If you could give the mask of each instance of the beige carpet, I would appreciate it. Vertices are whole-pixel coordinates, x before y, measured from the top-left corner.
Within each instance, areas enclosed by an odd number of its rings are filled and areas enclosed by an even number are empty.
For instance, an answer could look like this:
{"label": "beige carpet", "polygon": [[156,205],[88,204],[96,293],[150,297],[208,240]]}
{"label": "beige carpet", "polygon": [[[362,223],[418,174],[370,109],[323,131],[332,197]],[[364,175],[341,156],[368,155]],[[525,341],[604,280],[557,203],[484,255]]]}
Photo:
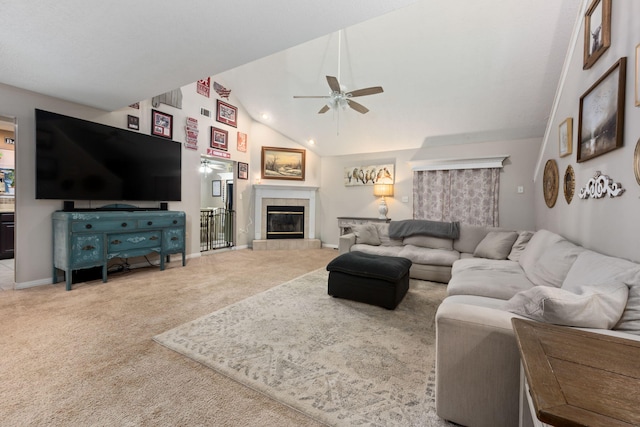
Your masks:
{"label": "beige carpet", "polygon": [[434,362],[434,322],[435,312],[444,295],[445,286],[413,279],[409,291],[400,305],[393,311],[369,305],[330,297],[327,293],[327,271],[323,268],[197,319],[154,337],[156,341],[331,426],[451,426],[435,415],[433,366]]}
{"label": "beige carpet", "polygon": [[66,293],[63,283],[17,291],[0,291],[0,426],[320,426],[317,422],[196,362],[159,345],[152,340],[153,336],[324,266],[338,253],[334,249],[301,251],[229,251],[187,261],[187,267],[181,267],[177,257],[163,273],[157,267],[110,275],[107,284],[97,281],[73,286],[74,290]]}

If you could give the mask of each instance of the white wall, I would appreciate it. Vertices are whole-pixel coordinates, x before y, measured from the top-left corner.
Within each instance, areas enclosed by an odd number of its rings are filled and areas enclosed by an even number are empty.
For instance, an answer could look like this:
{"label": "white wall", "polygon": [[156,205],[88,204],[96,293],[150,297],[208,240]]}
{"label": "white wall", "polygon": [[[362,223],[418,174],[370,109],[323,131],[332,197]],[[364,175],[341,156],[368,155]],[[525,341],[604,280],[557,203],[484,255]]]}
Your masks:
{"label": "white wall", "polygon": [[[640,40],[640,26],[637,19],[640,15],[640,3],[636,0],[615,0],[612,6],[612,23],[611,46],[589,70],[582,70],[583,54],[583,24],[579,29],[575,43],[567,60],[567,73],[561,84],[562,89],[557,104],[557,111],[553,114],[540,156],[540,165],[535,176],[536,183],[535,208],[537,228],[548,229],[563,235],[575,242],[603,253],[640,261],[640,252],[637,248],[637,241],[640,236],[640,221],[636,218],[639,211],[640,186],[636,182],[633,167],[634,150],[640,134],[640,108],[634,105],[635,91],[635,50]],[[621,57],[627,57],[626,101],[625,110],[624,146],[613,151],[581,163],[577,163],[577,142],[580,97]],[[576,193],[570,205],[565,200],[561,184],[558,199],[554,207],[550,209],[545,204],[541,184],[544,165],[548,159],[555,159],[562,179],[568,164],[574,168],[576,179]],[[622,185],[627,190],[621,197],[583,200],[577,197],[578,189],[584,186],[598,170]],[[561,159],[558,154],[558,126],[568,117],[573,117],[573,154]]]}
{"label": "white wall", "polygon": [[[373,196],[373,186],[345,186],[343,180],[345,167],[391,163],[395,164],[395,174],[394,197],[386,199],[389,211],[387,216],[393,220],[412,219],[412,180],[413,172],[409,163],[421,160],[482,157],[496,155],[509,155],[502,170],[500,180],[499,208],[500,226],[517,229],[534,229],[532,176],[541,141],[537,139],[516,140],[429,147],[414,150],[392,151],[381,153],[322,158],[322,182],[320,193],[322,236],[323,243],[332,246],[337,245],[339,234],[336,217],[342,216],[365,217],[378,217],[379,198]],[[519,185],[524,187],[524,193],[518,194],[516,190]],[[402,202],[402,196],[409,198],[407,203]]]}

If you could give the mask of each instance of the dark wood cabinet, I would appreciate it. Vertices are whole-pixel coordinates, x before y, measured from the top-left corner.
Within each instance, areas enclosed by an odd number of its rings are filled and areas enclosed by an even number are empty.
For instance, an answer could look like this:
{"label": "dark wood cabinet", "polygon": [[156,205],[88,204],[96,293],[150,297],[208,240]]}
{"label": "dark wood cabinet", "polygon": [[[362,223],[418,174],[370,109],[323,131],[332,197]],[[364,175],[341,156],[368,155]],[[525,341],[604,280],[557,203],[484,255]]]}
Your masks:
{"label": "dark wood cabinet", "polygon": [[14,218],[14,213],[0,213],[0,259],[7,259],[14,258],[14,231],[15,227]]}

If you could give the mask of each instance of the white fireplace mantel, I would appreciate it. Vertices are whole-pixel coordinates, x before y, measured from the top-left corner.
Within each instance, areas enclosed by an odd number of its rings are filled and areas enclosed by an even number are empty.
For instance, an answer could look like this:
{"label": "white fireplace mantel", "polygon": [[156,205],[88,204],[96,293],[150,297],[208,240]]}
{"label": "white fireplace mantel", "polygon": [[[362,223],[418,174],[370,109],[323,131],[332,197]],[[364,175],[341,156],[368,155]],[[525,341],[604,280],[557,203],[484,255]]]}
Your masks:
{"label": "white fireplace mantel", "polygon": [[273,185],[255,184],[253,187],[255,192],[254,215],[254,220],[255,240],[261,239],[262,221],[263,223],[262,212],[262,200],[266,198],[277,198],[304,199],[309,201],[309,210],[308,214],[309,228],[309,232],[308,239],[315,239],[315,224],[316,220],[315,216],[316,208],[316,193],[319,187],[282,185]]}

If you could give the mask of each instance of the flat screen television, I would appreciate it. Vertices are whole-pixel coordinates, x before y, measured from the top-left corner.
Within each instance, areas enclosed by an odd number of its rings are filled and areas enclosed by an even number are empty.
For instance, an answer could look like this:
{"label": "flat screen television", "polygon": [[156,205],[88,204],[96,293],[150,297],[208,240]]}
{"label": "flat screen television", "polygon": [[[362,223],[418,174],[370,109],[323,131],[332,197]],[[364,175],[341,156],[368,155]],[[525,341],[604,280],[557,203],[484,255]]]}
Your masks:
{"label": "flat screen television", "polygon": [[36,109],[36,199],[115,201],[181,201],[181,144],[170,140]]}

